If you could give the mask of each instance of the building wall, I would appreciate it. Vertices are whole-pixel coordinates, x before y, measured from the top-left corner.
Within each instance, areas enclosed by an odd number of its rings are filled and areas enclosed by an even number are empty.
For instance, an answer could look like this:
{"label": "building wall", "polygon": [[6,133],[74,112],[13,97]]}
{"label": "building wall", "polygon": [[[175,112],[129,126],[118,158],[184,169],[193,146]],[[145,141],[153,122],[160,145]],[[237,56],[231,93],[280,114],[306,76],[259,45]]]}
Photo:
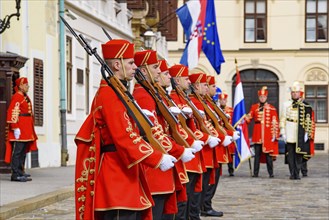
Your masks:
{"label": "building wall", "polygon": [[[217,26],[222,50],[226,62],[222,66],[220,75],[217,75],[203,53],[201,53],[198,68],[206,72],[207,74],[216,75],[216,80],[217,86],[224,90],[232,97],[232,79],[235,74],[235,67],[234,58],[238,60],[239,70],[262,68],[271,71],[277,75],[279,79],[279,100],[280,104],[284,102],[290,98],[289,88],[295,80],[301,81],[305,85],[328,85],[329,77],[329,58],[328,43],[305,43],[305,1],[296,0],[286,1],[267,1],[268,29],[268,39],[267,43],[244,43],[244,0],[237,0],[235,1],[215,1],[216,12],[217,16]],[[170,64],[179,63],[185,45],[183,41],[183,29],[179,22],[178,29],[178,41],[168,43],[169,55]],[[316,151],[316,153],[329,152],[329,143],[328,139],[329,131],[329,123],[323,124],[316,124],[315,143],[324,143],[325,147],[325,151]],[[309,76],[313,74],[317,70],[323,77],[311,81]],[[179,1],[179,6],[183,5],[183,1]],[[228,104],[232,106],[232,102],[230,98]]]}
{"label": "building wall", "polygon": [[[110,34],[113,39],[120,38],[132,41],[134,37],[132,32],[131,25],[129,20],[133,14],[126,8],[126,3],[118,3],[115,1],[83,1],[67,0],[65,3],[65,8],[69,10],[69,12],[75,16],[75,19],[70,18],[66,12],[66,20],[77,33],[82,35],[89,41],[92,48],[97,48],[98,53],[102,58],[101,44],[105,43],[109,40],[102,30],[102,26]],[[76,156],[76,146],[74,142],[74,139],[83,122],[87,115],[86,113],[85,84],[81,85],[76,83],[77,75],[77,68],[85,70],[86,64],[87,54],[83,48],[66,28],[66,35],[72,37],[72,46],[73,50],[72,59],[72,83],[73,81],[72,90],[73,101],[72,106],[72,112],[67,114],[67,139],[69,158],[68,165],[75,164]],[[99,86],[100,80],[101,80],[100,65],[96,58],[92,57],[89,57],[89,66],[90,70],[89,77],[90,84],[89,91],[89,109],[93,98]],[[116,9],[121,11],[116,15]]]}
{"label": "building wall", "polygon": [[[60,76],[59,69],[60,62],[59,33],[59,13],[58,5],[59,1],[46,0],[44,1],[21,1],[20,20],[12,19],[10,28],[0,35],[0,51],[16,53],[29,59],[24,67],[20,71],[21,76],[27,76],[29,80],[30,90],[28,94],[33,102],[33,58],[43,59],[44,65],[44,126],[35,128],[38,136],[39,158],[39,163],[40,167],[55,167],[61,165],[61,158],[60,103],[60,99],[59,95],[61,90],[59,80]],[[97,48],[99,55],[102,56],[101,45],[109,40],[100,27],[102,27],[106,29],[112,38],[121,38],[133,41],[134,36],[132,32],[130,20],[133,14],[127,8],[127,3],[119,3],[113,0],[109,1],[87,1],[65,0],[65,19],[78,34],[83,34],[93,48]],[[66,114],[67,144],[69,159],[66,165],[71,165],[75,164],[76,154],[76,146],[74,142],[74,138],[80,127],[87,115],[87,111],[97,90],[101,79],[100,66],[98,62],[95,58],[89,57],[89,69],[90,67],[89,80],[90,84],[89,91],[89,106],[86,106],[85,89],[85,84],[77,84],[77,68],[85,70],[87,59],[87,54],[78,42],[65,27],[65,34],[72,37],[72,85],[72,112]],[[0,13],[1,17],[15,12],[15,1],[0,1]],[[30,155],[28,157],[27,167],[31,167]]]}
{"label": "building wall", "polygon": [[[38,126],[35,127],[38,136],[39,160],[40,167],[55,166],[60,166],[59,111],[58,107],[59,103],[59,83],[58,81],[59,75],[58,36],[57,25],[55,20],[58,9],[56,1],[21,1],[20,18],[18,22],[16,18],[12,18],[10,28],[0,35],[0,50],[4,52],[11,52],[29,58],[25,65],[20,71],[20,75],[28,78],[30,86],[30,91],[28,92],[33,104],[33,59],[36,58],[43,60],[44,70],[44,123],[42,127]],[[0,1],[1,18],[16,11],[15,6],[15,1]],[[27,156],[27,167],[30,167],[30,155]]]}

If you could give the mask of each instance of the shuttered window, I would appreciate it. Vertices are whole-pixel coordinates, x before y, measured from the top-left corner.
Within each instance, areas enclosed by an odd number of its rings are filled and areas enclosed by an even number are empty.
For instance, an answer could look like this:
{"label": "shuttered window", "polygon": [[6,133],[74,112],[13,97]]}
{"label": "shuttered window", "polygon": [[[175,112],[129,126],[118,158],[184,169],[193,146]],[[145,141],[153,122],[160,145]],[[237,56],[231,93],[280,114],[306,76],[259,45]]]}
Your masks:
{"label": "shuttered window", "polygon": [[158,1],[158,10],[160,18],[160,20],[158,24],[157,23],[158,31],[160,31],[163,37],[164,36],[165,36],[167,41],[177,41],[177,24],[178,20],[176,14],[176,10],[178,6],[178,1],[176,0],[168,0],[166,1]]}
{"label": "shuttered window", "polygon": [[34,89],[33,87],[34,95],[34,99],[33,103],[34,107],[33,106],[34,112],[34,122],[36,126],[43,126],[43,106],[44,102],[43,93],[44,88],[43,85],[43,79],[44,73],[43,64],[43,60],[38,59],[34,58],[33,62],[34,70]]}

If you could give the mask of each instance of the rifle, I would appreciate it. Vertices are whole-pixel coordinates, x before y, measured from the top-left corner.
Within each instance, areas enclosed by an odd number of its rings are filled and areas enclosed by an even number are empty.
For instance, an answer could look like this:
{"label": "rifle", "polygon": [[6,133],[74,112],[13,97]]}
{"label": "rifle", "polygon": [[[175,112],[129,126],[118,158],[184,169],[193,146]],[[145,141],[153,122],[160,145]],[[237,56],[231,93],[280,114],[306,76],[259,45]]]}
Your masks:
{"label": "rifle", "polygon": [[[60,17],[65,25],[73,35],[78,41],[88,54],[90,56],[94,56],[98,61],[101,65],[101,72],[103,78],[107,83],[114,91],[127,109],[128,113],[135,121],[139,128],[141,128],[153,149],[158,150],[163,153],[167,153],[165,149],[161,145],[153,136],[151,129],[153,127],[153,123],[149,119],[143,112],[133,97],[126,88],[114,74],[110,68],[107,64],[98,54],[96,48],[91,49],[91,47],[82,34],[77,35],[77,34],[61,15]],[[108,76],[105,75],[105,71],[106,72]]]}
{"label": "rifle", "polygon": [[141,69],[137,69],[136,72],[135,77],[139,84],[143,86],[143,87],[153,98],[154,99],[159,110],[165,119],[168,123],[172,132],[171,133],[172,136],[177,143],[181,145],[186,147],[190,147],[186,140],[182,137],[177,128],[177,124],[179,124],[179,122],[176,117],[172,114],[166,105],[163,101],[158,92],[152,84],[148,81],[140,70]]}
{"label": "rifle", "polygon": [[184,91],[180,89],[180,88],[176,86],[176,83],[175,83],[173,78],[171,78],[172,87],[174,88],[177,93],[188,105],[192,110],[193,114],[193,115],[196,119],[201,130],[202,131],[210,135],[212,135],[212,133],[205,124],[204,121],[203,117],[197,108]]}
{"label": "rifle", "polygon": [[211,97],[208,94],[204,97],[206,97],[206,99],[213,107],[218,116],[221,118],[224,123],[225,128],[232,131],[235,131],[234,127],[232,125],[229,121],[224,111],[219,107],[218,107]]}
{"label": "rifle", "polygon": [[[172,99],[167,93],[163,87],[158,84],[160,83],[155,83],[155,87],[163,98],[164,98],[170,107],[176,107],[178,108],[176,104]],[[186,121],[187,119],[185,115],[181,112],[178,116],[178,119],[183,129],[187,132],[189,136],[196,140],[198,140],[197,139],[192,130],[187,126]]]}
{"label": "rifle", "polygon": [[205,101],[200,95],[195,92],[195,87],[194,89],[193,85],[190,85],[191,90],[193,95],[200,101],[204,108],[205,112],[213,122],[215,129],[221,133],[225,135],[227,134],[225,130],[224,130],[222,126],[221,127],[218,120],[220,119],[215,115],[215,114],[210,108]]}

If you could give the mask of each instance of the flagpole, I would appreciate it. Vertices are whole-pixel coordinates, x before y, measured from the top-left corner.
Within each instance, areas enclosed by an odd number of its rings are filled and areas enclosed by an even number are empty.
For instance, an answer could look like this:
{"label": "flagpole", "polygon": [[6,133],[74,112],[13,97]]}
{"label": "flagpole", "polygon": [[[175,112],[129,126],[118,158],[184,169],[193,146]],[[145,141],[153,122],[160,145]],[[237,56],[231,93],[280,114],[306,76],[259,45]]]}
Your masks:
{"label": "flagpole", "polygon": [[250,158],[247,160],[249,161],[250,175],[252,178],[252,167]]}

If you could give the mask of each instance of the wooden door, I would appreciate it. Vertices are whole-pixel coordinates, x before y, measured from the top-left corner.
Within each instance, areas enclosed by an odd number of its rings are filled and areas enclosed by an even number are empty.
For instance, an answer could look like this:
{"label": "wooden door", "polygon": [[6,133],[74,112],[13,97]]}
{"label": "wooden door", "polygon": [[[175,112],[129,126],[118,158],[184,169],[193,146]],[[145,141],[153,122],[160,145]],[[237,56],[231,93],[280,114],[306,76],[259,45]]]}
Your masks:
{"label": "wooden door", "polygon": [[[273,105],[279,111],[279,91],[278,78],[273,72],[263,69],[248,69],[246,70],[240,71],[240,76],[243,88],[246,114],[250,111],[251,105],[259,102],[258,95],[257,91],[263,87],[263,86],[267,86],[268,90],[268,97],[267,102]],[[234,103],[235,84],[236,74],[232,80],[232,103]],[[248,127],[249,137],[252,137],[253,121]]]}

